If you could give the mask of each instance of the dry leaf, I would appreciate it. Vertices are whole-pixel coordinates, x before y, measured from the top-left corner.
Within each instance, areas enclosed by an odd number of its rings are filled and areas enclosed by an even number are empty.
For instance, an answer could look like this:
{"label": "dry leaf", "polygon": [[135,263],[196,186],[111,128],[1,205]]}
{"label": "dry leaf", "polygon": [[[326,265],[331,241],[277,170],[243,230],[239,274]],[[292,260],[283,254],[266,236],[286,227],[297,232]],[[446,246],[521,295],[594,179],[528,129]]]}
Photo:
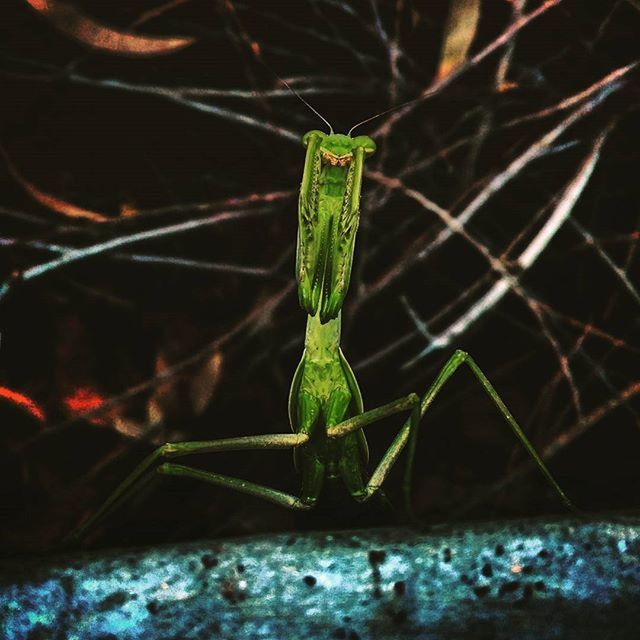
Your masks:
{"label": "dry leaf", "polygon": [[480,16],[480,0],[451,0],[442,50],[441,59],[437,75],[438,80],[448,75],[466,61],[468,52],[475,36]]}
{"label": "dry leaf", "polygon": [[0,398],[8,401],[12,404],[26,411],[40,422],[45,422],[45,414],[38,404],[26,395],[3,386],[0,386]]}
{"label": "dry leaf", "polygon": [[73,218],[89,219],[95,222],[104,222],[110,218],[100,213],[85,209],[54,196],[41,190],[21,175],[11,161],[4,148],[0,146],[0,152],[5,160],[9,173],[24,190],[35,200],[42,205],[49,209],[67,216]]}
{"label": "dry leaf", "polygon": [[[150,427],[161,425],[164,421],[167,413],[179,404],[177,389],[177,384],[180,378],[173,378],[157,385],[153,393],[150,397],[147,403],[147,420]],[[155,369],[156,376],[164,373],[169,367],[168,363],[162,353],[159,353],[156,358]]]}
{"label": "dry leaf", "polygon": [[120,217],[125,218],[130,218],[136,216],[138,213],[138,209],[131,203],[126,202],[121,204],[120,211]]}
{"label": "dry leaf", "polygon": [[[68,414],[72,416],[79,415],[99,409],[103,404],[105,400],[104,396],[91,386],[85,385],[76,387],[68,394],[63,397],[62,402]],[[88,418],[88,422],[95,425],[106,425],[110,422],[114,415],[114,411],[112,410]]]}
{"label": "dry leaf", "polygon": [[215,352],[195,374],[190,383],[189,394],[193,410],[196,416],[202,414],[209,404],[213,396],[216,387],[220,379],[222,370],[223,356],[221,352]]}
{"label": "dry leaf", "polygon": [[500,82],[497,87],[498,92],[503,93],[516,89],[519,85],[515,82],[507,81],[503,82]]}
{"label": "dry leaf", "polygon": [[116,431],[127,437],[134,439],[140,439],[147,435],[148,430],[148,426],[130,418],[125,418],[120,416],[116,416],[112,424]]}
{"label": "dry leaf", "polygon": [[27,0],[30,6],[46,18],[60,31],[93,48],[117,54],[135,56],[149,56],[170,53],[191,45],[195,40],[190,37],[156,36],[137,34],[129,31],[112,28],[98,22],[83,13],[72,5],[60,0]]}

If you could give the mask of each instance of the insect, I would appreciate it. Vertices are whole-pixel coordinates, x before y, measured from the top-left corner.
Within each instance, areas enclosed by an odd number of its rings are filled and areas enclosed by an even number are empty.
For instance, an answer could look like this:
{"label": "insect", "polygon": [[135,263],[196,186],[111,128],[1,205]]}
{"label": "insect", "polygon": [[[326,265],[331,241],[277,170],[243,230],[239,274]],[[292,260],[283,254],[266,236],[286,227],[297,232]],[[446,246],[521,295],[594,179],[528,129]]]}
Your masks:
{"label": "insect", "polygon": [[[299,199],[296,272],[300,305],[308,313],[303,355],[293,377],[289,398],[289,416],[292,433],[245,436],[214,440],[171,443],[159,447],[127,477],[93,516],[76,531],[77,537],[126,498],[149,477],[155,474],[192,478],[262,498],[287,508],[299,510],[311,509],[317,501],[325,480],[341,480],[354,500],[362,502],[377,494],[404,448],[409,448],[404,480],[405,502],[409,505],[410,480],[419,421],[447,381],[462,364],[468,366],[553,488],[568,507],[572,505],[488,379],[470,356],[459,349],[450,357],[423,397],[413,393],[377,408],[365,411],[357,381],[340,347],[341,309],[348,288],[360,211],[359,206],[364,162],[377,148],[370,137],[311,130],[302,137],[306,155]],[[295,466],[301,475],[301,493],[297,496],[264,486],[170,461],[196,454],[247,449],[293,449]],[[368,450],[363,428],[397,413],[408,413],[406,420],[373,472],[367,470]]]}

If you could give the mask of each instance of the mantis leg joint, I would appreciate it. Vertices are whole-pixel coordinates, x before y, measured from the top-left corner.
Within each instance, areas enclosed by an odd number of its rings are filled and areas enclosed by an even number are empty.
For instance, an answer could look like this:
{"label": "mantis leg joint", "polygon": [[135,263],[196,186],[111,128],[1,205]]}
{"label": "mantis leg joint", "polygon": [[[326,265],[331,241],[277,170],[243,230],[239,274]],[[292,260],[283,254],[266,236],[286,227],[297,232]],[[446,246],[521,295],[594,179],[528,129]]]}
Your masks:
{"label": "mantis leg joint", "polygon": [[157,449],[157,455],[161,458],[169,457],[172,454],[177,452],[177,448],[174,443],[165,443]]}

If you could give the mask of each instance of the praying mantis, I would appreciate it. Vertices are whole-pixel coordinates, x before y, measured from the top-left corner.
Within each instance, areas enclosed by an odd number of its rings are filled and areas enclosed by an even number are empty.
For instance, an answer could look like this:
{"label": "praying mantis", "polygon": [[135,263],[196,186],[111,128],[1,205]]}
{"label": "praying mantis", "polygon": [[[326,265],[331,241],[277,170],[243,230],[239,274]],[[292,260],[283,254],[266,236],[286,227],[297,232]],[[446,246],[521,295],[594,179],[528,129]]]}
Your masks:
{"label": "praying mantis", "polygon": [[[464,364],[469,368],[521,443],[566,506],[573,509],[573,505],[558,484],[484,373],[467,353],[457,350],[444,365],[425,395],[410,394],[382,406],[365,411],[356,378],[340,347],[341,311],[349,283],[360,213],[360,196],[365,160],[376,151],[376,143],[367,136],[350,137],[354,127],[346,135],[334,133],[330,126],[330,133],[312,129],[301,138],[306,154],[299,197],[296,266],[296,276],[299,302],[307,317],[304,350],[291,385],[288,405],[291,433],[243,436],[213,440],[164,444],[147,457],[115,490],[97,512],[75,531],[73,537],[78,538],[155,474],[196,479],[264,499],[288,509],[309,510],[316,504],[325,481],[341,480],[352,497],[359,502],[365,502],[380,492],[384,482],[405,447],[409,449],[404,478],[405,503],[410,512],[410,485],[417,435],[421,419],[451,376]],[[297,496],[269,487],[170,461],[198,454],[243,450],[273,450],[292,449],[296,468],[301,476],[301,490]],[[409,415],[372,473],[367,471],[369,453],[363,428],[400,412]]]}

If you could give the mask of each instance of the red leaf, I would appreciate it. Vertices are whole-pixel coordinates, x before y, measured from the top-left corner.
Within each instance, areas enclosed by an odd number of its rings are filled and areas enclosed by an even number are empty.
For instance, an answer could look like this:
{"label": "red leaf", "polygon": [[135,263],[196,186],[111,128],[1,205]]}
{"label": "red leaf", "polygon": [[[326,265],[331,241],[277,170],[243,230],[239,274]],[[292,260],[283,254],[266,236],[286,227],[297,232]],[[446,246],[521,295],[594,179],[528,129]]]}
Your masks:
{"label": "red leaf", "polygon": [[0,397],[25,410],[34,417],[41,422],[45,422],[45,415],[42,409],[29,397],[23,394],[10,389],[6,387],[0,386]]}

